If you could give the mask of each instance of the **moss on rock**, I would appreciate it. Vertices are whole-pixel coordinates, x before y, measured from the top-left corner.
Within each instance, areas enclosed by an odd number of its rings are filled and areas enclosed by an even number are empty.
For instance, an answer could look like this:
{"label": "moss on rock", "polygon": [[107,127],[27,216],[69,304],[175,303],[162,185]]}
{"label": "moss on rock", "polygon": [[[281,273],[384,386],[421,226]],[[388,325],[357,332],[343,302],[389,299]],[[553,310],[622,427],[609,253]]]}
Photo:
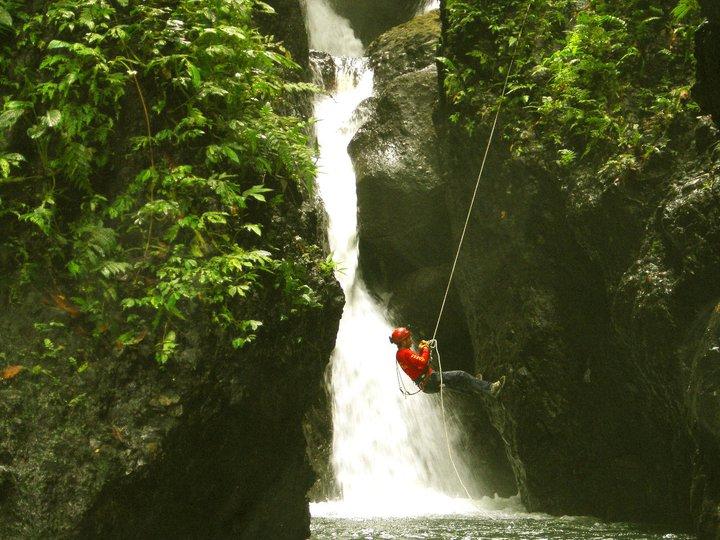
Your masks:
{"label": "moss on rock", "polygon": [[416,17],[405,23],[392,28],[375,39],[368,48],[367,52],[375,74],[375,84],[381,87],[394,78],[408,72],[417,71],[434,64],[440,35],[440,27],[439,12],[436,10]]}
{"label": "moss on rock", "polygon": [[[302,74],[288,54],[256,29],[264,4],[224,2],[47,2],[20,3],[13,14],[15,38],[0,42],[0,85],[6,93],[0,135],[0,218],[4,234],[0,242],[0,450],[0,538],[113,537],[305,538],[309,533],[308,490],[314,479],[302,430],[303,417],[320,396],[324,370],[334,345],[343,299],[322,246],[325,241],[306,181],[314,173],[304,121],[297,112],[310,104],[304,87],[295,83]],[[305,31],[298,2],[272,2],[280,12],[293,14],[294,30]],[[306,35],[282,35],[283,25],[275,25],[276,36],[302,55]],[[7,152],[24,156],[7,169]]]}

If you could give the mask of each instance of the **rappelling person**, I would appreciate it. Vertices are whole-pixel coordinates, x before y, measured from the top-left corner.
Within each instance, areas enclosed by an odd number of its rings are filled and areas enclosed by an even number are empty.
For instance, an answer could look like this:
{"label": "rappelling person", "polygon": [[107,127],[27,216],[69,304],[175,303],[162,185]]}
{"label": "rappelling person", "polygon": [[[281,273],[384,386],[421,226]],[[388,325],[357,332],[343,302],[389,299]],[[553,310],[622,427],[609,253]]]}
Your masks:
{"label": "rappelling person", "polygon": [[[390,337],[390,342],[397,345],[396,361],[402,369],[424,393],[436,393],[440,391],[440,372],[433,370],[430,364],[430,350],[429,343],[423,339],[419,344],[419,354],[412,349],[412,335],[409,329],[404,327],[399,327],[394,329]],[[492,383],[473,376],[465,371],[457,370],[442,371],[442,384],[448,388],[466,394],[472,394],[476,395],[487,394],[497,397],[504,386],[505,376]]]}

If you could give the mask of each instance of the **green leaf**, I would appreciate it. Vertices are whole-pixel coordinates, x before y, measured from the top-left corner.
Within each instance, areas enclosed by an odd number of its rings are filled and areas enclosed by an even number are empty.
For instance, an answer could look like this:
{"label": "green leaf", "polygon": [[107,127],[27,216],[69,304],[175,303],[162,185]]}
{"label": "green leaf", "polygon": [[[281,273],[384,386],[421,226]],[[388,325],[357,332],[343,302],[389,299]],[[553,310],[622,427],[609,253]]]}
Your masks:
{"label": "green leaf", "polygon": [[59,110],[53,109],[54,110],[49,110],[46,114],[43,119],[45,124],[49,127],[56,127],[60,123],[62,119],[62,115]]}
{"label": "green leaf", "polygon": [[251,197],[259,201],[264,202],[266,201],[266,197],[262,194],[273,190],[267,188],[263,185],[256,185],[243,192],[242,196],[246,198]]}
{"label": "green leaf", "polygon": [[[70,407],[74,407],[78,405],[86,398],[87,394],[88,393],[81,393],[73,398],[68,402],[68,406]],[[79,369],[77,373],[82,373]]]}
{"label": "green leaf", "polygon": [[200,70],[195,65],[188,61],[186,63],[187,69],[193,83],[193,85],[196,89],[200,88],[202,83],[201,74]]}
{"label": "green leaf", "polygon": [[231,147],[227,146],[223,146],[222,149],[223,154],[224,154],[232,161],[239,164],[240,162],[239,156],[237,154]]}
{"label": "green leaf", "polygon": [[67,269],[70,274],[74,276],[78,276],[79,275],[81,271],[81,267],[78,263],[78,262],[74,260],[70,260],[67,265]]}
{"label": "green leaf", "polygon": [[232,340],[232,346],[237,349],[239,349],[243,347],[248,341],[246,338],[236,338]]}
{"label": "green leaf", "polygon": [[699,10],[699,5],[697,0],[680,0],[676,7],[672,11],[673,15],[677,21],[681,21],[689,15]]}
{"label": "green leaf", "polygon": [[259,11],[264,12],[262,13],[274,14],[276,13],[275,9],[270,5],[266,3],[259,0],[256,0],[255,4]]}
{"label": "green leaf", "polygon": [[0,115],[0,130],[6,130],[12,128],[16,121],[26,112],[22,109],[10,109],[3,111]]}
{"label": "green leaf", "polygon": [[103,276],[109,278],[113,276],[126,274],[131,268],[130,264],[126,262],[110,261],[106,261],[102,267],[100,271]]}
{"label": "green leaf", "polygon": [[5,8],[1,7],[0,8],[0,25],[11,27],[13,23],[12,18],[10,14]]}
{"label": "green leaf", "polygon": [[51,221],[54,213],[44,205],[47,203],[54,204],[51,200],[47,199],[39,206],[27,213],[18,216],[19,220],[32,223],[38,227],[45,234],[49,236],[50,232]]}
{"label": "green leaf", "polygon": [[243,321],[242,326],[245,328],[249,328],[253,331],[257,330],[257,329],[263,325],[263,321],[253,320],[246,320],[248,321]]}
{"label": "green leaf", "polygon": [[243,227],[245,229],[256,234],[258,236],[262,236],[262,233],[261,228],[259,224],[244,224]]}
{"label": "green leaf", "polygon": [[51,40],[47,47],[49,49],[61,49],[68,48],[70,47],[70,43],[64,42],[66,41],[56,40]]}
{"label": "green leaf", "polygon": [[164,338],[160,345],[160,349],[156,355],[156,359],[161,365],[166,363],[170,359],[174,352],[177,346],[176,337],[176,333],[173,331],[169,331]]}

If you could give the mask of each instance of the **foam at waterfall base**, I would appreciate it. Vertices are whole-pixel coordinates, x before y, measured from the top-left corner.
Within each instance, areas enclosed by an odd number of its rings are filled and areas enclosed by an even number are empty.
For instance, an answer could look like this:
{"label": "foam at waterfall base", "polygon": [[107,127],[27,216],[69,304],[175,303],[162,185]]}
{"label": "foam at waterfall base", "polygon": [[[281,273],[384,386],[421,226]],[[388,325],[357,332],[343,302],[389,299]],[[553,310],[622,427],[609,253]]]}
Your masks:
{"label": "foam at waterfall base", "polygon": [[454,516],[461,515],[480,515],[488,517],[503,518],[526,514],[518,496],[506,498],[494,497],[485,497],[475,500],[456,498],[430,490],[418,490],[411,493],[395,494],[379,493],[372,496],[311,503],[310,510],[312,517],[337,518],[369,518]]}

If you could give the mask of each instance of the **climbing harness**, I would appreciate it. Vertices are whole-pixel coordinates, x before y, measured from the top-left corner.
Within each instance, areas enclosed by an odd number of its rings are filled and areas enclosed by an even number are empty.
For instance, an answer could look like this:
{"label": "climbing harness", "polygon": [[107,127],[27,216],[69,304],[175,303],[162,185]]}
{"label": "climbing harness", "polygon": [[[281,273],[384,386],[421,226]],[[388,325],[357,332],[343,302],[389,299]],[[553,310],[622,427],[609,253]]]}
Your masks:
{"label": "climbing harness", "polygon": [[[444,404],[444,386],[442,374],[442,366],[440,353],[436,339],[438,330],[447,300],[459,257],[468,227],[477,194],[497,125],[504,98],[517,54],[518,45],[521,40],[533,0],[529,0],[523,19],[518,36],[514,44],[510,63],[505,78],[502,91],[498,101],[498,105],[483,157],[480,169],[467,213],[457,249],[453,262],[436,323],[431,339],[428,343],[431,350],[436,352],[440,382],[440,401],[444,431],[448,455],[455,473],[467,497],[475,504],[475,500],[470,494],[459,473],[453,457],[450,443]],[[406,395],[413,395],[421,391],[410,393],[406,392],[403,384],[401,390]],[[403,383],[398,370],[398,380]]]}
{"label": "climbing harness", "polygon": [[395,364],[396,366],[396,372],[399,388],[401,393],[405,396],[411,396],[419,393],[423,390],[419,386],[416,392],[411,392],[407,389],[401,376],[399,364],[396,360]]}

